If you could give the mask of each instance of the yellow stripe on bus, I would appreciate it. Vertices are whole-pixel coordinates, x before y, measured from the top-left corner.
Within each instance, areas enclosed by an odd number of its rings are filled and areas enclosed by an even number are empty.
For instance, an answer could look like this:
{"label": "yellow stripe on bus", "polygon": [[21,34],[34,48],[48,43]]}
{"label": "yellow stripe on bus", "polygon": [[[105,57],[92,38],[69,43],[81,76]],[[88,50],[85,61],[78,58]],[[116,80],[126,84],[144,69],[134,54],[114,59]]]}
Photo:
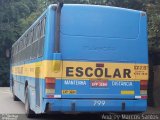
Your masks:
{"label": "yellow stripe on bus", "polygon": [[116,63],[98,62],[98,64],[103,64],[103,67],[98,67],[96,66],[97,62],[87,62],[73,61],[45,60],[44,61],[27,64],[12,67],[12,74],[20,76],[24,76],[31,77],[40,78],[44,79],[46,77],[52,77],[61,79],[65,79],[84,80],[98,79],[111,80],[148,80],[148,64],[144,64],[124,63]]}

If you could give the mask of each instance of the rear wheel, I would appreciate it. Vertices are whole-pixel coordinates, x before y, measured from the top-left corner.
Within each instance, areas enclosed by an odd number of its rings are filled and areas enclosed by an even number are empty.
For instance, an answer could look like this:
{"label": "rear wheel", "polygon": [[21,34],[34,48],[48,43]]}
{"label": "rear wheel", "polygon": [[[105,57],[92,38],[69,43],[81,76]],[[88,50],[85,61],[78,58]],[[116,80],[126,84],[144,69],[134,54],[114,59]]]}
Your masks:
{"label": "rear wheel", "polygon": [[26,115],[29,119],[30,118],[34,117],[34,113],[35,114],[30,108],[29,96],[28,87],[26,87],[25,98],[25,109]]}

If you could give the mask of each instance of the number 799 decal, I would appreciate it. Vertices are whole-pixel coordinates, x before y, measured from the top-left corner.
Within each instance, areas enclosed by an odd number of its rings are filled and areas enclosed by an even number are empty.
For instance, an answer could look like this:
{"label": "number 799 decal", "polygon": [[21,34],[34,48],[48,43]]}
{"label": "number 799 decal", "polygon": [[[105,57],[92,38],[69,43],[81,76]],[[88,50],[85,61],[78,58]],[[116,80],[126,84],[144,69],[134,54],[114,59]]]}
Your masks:
{"label": "number 799 decal", "polygon": [[92,105],[97,106],[104,106],[106,102],[104,101],[106,100],[94,100],[94,104]]}

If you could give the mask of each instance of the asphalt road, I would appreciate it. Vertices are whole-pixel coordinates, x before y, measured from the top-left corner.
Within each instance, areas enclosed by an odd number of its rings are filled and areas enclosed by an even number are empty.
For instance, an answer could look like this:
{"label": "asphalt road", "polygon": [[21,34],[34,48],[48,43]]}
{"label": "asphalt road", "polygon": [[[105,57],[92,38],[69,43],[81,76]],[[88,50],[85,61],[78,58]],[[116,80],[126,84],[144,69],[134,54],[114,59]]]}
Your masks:
{"label": "asphalt road", "polygon": [[[81,114],[75,115],[63,114],[45,115],[40,115],[33,117],[35,118],[30,119],[26,118],[25,114],[24,105],[21,101],[13,101],[12,94],[10,91],[10,89],[6,87],[0,87],[0,120],[6,120],[6,119],[7,118],[11,118],[7,120],[108,120],[112,117],[112,119],[116,116],[110,116],[107,114]],[[155,113],[159,114],[158,119],[156,120],[159,120],[160,118],[160,109],[152,108],[150,106],[145,114],[155,114]]]}

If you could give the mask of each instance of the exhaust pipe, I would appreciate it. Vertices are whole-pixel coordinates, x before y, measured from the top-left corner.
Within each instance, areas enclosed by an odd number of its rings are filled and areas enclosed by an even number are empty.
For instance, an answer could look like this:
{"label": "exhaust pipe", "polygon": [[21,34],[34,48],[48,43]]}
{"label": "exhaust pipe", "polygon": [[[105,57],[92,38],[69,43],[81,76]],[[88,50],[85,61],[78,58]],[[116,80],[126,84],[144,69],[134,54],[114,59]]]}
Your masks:
{"label": "exhaust pipe", "polygon": [[55,29],[55,38],[54,51],[56,53],[60,53],[60,22],[61,10],[63,6],[63,0],[58,0],[57,3],[58,1],[56,11],[56,16]]}

